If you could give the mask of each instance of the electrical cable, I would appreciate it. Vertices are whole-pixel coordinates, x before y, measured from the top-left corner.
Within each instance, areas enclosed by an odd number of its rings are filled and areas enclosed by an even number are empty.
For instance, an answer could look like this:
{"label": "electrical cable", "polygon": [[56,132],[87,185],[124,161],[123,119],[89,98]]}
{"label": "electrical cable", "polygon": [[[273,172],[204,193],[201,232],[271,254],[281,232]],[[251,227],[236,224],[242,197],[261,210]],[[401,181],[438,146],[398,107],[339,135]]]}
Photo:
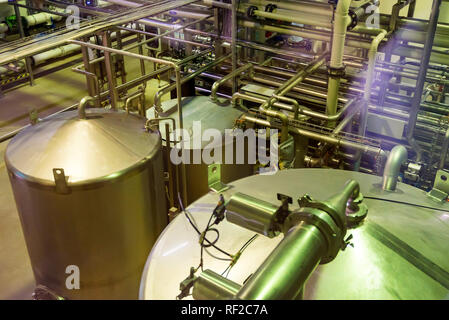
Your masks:
{"label": "electrical cable", "polygon": [[404,202],[396,200],[387,199],[375,197],[367,196],[364,195],[363,199],[368,199],[380,201],[390,202],[394,203],[407,205],[417,207],[426,209],[439,211],[444,212],[449,212],[449,210],[438,208],[431,207],[422,205]]}
{"label": "electrical cable", "polygon": [[[181,209],[184,213],[189,222],[195,231],[201,236],[201,233],[196,225],[192,222],[193,216],[191,219],[190,217],[187,210],[186,211],[182,203],[181,197],[179,191],[178,193],[178,199]],[[225,255],[231,258],[233,257],[232,255],[220,248],[213,244],[205,237],[204,236],[204,240],[208,243],[213,245],[211,246],[214,248]]]}

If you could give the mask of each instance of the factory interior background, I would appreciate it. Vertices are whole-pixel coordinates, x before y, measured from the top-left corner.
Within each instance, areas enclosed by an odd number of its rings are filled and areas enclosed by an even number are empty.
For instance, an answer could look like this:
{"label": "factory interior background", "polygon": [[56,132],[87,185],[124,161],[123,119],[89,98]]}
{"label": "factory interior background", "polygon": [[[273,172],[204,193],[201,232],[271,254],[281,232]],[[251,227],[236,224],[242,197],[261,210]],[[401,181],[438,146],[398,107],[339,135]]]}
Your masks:
{"label": "factory interior background", "polygon": [[0,0],[0,300],[121,299],[166,300],[184,299],[209,300],[235,299],[252,300],[332,299],[345,300],[449,300],[449,57],[449,0]]}

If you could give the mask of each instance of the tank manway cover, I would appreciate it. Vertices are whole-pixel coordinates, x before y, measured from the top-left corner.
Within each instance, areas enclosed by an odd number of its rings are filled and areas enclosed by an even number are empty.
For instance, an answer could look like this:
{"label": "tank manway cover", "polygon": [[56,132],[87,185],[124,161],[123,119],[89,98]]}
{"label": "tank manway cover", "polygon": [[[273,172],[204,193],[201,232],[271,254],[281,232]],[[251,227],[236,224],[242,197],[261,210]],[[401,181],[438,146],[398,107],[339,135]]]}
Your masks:
{"label": "tank manway cover", "polygon": [[79,119],[77,111],[64,112],[50,119],[42,121],[26,129],[13,138],[6,149],[5,160],[9,170],[15,173],[19,177],[44,184],[54,185],[56,180],[52,169],[63,168],[68,185],[74,185],[112,179],[145,162],[154,156],[160,147],[160,139],[158,135],[145,130],[145,119],[125,112],[94,108],[86,110],[87,119]]}

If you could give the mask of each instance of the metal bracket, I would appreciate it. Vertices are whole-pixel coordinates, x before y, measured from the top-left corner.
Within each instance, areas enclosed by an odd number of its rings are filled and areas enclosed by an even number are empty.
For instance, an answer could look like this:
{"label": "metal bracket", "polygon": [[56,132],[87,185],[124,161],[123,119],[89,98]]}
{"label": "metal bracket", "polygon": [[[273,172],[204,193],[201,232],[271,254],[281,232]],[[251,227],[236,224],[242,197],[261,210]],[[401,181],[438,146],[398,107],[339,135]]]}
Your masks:
{"label": "metal bracket", "polygon": [[30,124],[33,125],[37,124],[39,120],[38,115],[38,111],[36,109],[32,109],[29,113]]}
{"label": "metal bracket", "polygon": [[230,187],[222,182],[221,179],[221,165],[215,163],[208,166],[208,183],[209,189],[217,193],[220,193],[224,191],[229,189]]}
{"label": "metal bracket", "polygon": [[69,194],[70,190],[67,184],[66,175],[65,177],[64,169],[62,168],[54,168],[53,171],[56,193],[61,194]]}
{"label": "metal bracket", "polygon": [[446,200],[449,194],[449,171],[445,170],[438,170],[435,178],[434,185],[431,191],[426,194],[433,200],[438,202],[442,202]]}

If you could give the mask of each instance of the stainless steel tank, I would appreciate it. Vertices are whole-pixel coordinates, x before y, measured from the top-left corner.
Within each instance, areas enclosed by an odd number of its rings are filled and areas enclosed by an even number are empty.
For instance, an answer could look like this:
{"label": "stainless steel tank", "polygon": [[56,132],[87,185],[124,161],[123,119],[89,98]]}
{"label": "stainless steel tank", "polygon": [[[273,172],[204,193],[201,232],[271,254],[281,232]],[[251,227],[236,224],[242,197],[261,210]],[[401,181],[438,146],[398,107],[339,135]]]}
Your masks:
{"label": "stainless steel tank", "polygon": [[[235,121],[242,115],[242,111],[229,105],[219,105],[215,103],[207,96],[195,96],[182,98],[183,128],[187,130],[189,137],[185,138],[190,140],[184,146],[192,159],[197,151],[200,155],[205,147],[210,147],[209,142],[204,141],[199,145],[194,144],[194,139],[202,136],[207,129],[217,129],[222,133],[223,139],[220,143],[224,157],[226,147],[225,136],[225,129],[233,129]],[[188,205],[209,191],[208,182],[208,164],[204,163],[201,158],[201,163],[191,163],[186,165],[187,197]],[[225,163],[224,159],[221,160],[222,164],[219,166],[221,173],[221,181],[225,183],[253,174],[253,166],[247,163],[246,158],[243,164]],[[162,102],[162,108],[165,112],[160,116],[172,118],[177,124],[178,120],[177,103],[177,99]],[[147,110],[147,119],[154,119],[154,108]],[[201,126],[201,131],[194,132],[194,121],[199,121]],[[165,138],[165,125],[160,125],[161,136]],[[175,140],[174,134],[170,139]],[[172,123],[170,123],[170,130],[172,130]],[[167,142],[163,141],[164,148]],[[235,148],[234,144],[231,148]]]}
{"label": "stainless steel tank", "polygon": [[[145,119],[131,114],[100,109],[87,109],[84,120],[76,111],[66,112],[32,126],[17,135],[6,148],[5,159],[37,286],[37,298],[50,296],[72,299],[134,299],[138,297],[139,281],[146,257],[161,231],[168,222],[163,183],[163,166],[160,136],[145,129]],[[76,273],[75,267],[79,269],[79,289],[76,289]]]}
{"label": "stainless steel tank", "polygon": [[[409,185],[399,183],[395,192],[383,191],[381,185],[382,177],[347,171],[319,169],[292,169],[280,171],[272,176],[256,175],[232,182],[233,187],[223,193],[225,200],[229,200],[232,194],[240,192],[279,206],[277,192],[293,198],[292,210],[299,208],[296,199],[307,193],[316,200],[324,200],[339,192],[347,180],[353,179],[359,182],[368,213],[363,223],[348,230],[347,236],[352,235],[351,244],[332,261],[318,266],[305,284],[304,299],[449,299],[449,204],[439,204],[427,198],[425,192]],[[173,299],[180,293],[179,284],[189,276],[190,267],[198,267],[200,259],[199,236],[192,228],[183,213],[171,222],[153,248],[146,265],[141,284],[141,299]],[[225,276],[240,286],[255,272],[281,240],[282,236],[271,238],[259,235],[242,253],[235,265],[228,271],[229,261],[218,260],[203,252],[204,268]],[[220,236],[216,245],[234,256],[255,233],[225,220],[214,226],[219,232]],[[207,194],[189,206],[188,210],[199,227],[200,232],[204,230],[211,214],[219,200],[219,194]],[[212,248],[206,249],[219,258],[229,258]]]}

